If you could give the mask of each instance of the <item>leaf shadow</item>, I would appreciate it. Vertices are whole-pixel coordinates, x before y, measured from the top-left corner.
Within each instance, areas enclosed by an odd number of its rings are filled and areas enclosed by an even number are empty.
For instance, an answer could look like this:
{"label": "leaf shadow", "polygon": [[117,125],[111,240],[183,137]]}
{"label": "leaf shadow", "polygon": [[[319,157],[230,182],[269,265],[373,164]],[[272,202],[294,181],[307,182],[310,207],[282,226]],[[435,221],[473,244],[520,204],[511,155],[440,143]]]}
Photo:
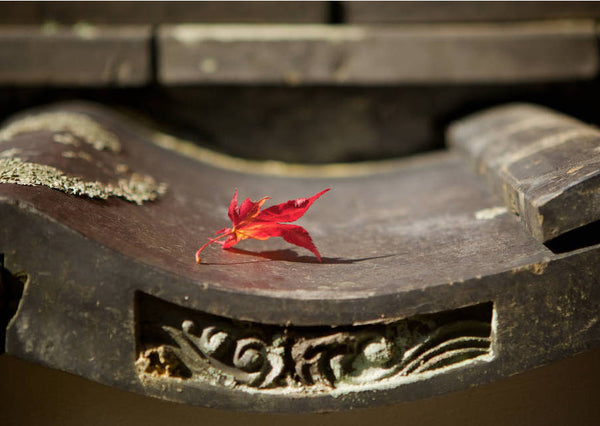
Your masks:
{"label": "leaf shadow", "polygon": [[351,264],[376,259],[392,257],[396,254],[383,255],[350,259],[346,258],[322,257],[321,263],[314,255],[299,255],[293,250],[289,249],[285,249],[265,251],[258,252],[235,248],[231,248],[226,251],[239,255],[250,256],[262,258],[262,260],[254,260],[234,262],[201,262],[205,265],[232,265],[276,261],[281,261],[303,263],[326,264]]}

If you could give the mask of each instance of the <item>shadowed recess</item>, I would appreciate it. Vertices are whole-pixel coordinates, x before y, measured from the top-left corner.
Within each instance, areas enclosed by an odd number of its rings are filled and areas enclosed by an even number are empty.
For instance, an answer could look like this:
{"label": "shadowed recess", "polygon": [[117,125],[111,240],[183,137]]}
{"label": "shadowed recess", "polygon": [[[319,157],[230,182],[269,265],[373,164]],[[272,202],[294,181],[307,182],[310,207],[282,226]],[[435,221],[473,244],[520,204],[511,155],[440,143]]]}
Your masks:
{"label": "shadowed recess", "polygon": [[566,233],[544,244],[554,253],[559,254],[564,253],[600,244],[600,221],[597,221]]}
{"label": "shadowed recess", "polygon": [[27,274],[23,273],[12,274],[4,268],[4,254],[0,253],[0,354],[4,353],[5,349],[5,339],[6,327],[17,311],[23,292],[25,284],[28,278]]}

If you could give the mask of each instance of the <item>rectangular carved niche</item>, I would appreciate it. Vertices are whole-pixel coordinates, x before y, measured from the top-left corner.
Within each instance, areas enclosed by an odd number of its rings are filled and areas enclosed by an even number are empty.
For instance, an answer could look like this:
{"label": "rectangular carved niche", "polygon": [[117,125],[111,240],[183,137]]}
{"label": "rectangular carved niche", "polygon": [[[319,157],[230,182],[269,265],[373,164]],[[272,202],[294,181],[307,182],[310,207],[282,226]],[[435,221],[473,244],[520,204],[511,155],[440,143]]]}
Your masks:
{"label": "rectangular carved niche", "polygon": [[491,359],[492,349],[492,303],[486,303],[450,311],[418,316],[386,323],[356,326],[286,327],[234,320],[184,308],[139,292],[136,297],[137,353],[136,368],[143,382],[158,380],[182,380],[256,391],[325,392],[338,388],[351,390],[384,383],[393,386],[404,378],[462,365],[468,360],[484,357]]}

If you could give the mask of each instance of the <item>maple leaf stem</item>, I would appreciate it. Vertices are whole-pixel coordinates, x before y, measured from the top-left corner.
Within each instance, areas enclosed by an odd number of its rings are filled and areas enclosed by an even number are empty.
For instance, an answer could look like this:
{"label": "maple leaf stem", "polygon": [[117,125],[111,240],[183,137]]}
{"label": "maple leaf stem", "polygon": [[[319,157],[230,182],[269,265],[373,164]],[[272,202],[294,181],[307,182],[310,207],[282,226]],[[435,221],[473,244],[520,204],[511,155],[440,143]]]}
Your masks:
{"label": "maple leaf stem", "polygon": [[215,242],[220,239],[225,237],[229,235],[230,234],[226,233],[216,238],[208,239],[210,240],[206,243],[197,251],[195,255],[196,263],[200,263],[201,259],[200,256],[200,252],[201,252],[209,245]]}

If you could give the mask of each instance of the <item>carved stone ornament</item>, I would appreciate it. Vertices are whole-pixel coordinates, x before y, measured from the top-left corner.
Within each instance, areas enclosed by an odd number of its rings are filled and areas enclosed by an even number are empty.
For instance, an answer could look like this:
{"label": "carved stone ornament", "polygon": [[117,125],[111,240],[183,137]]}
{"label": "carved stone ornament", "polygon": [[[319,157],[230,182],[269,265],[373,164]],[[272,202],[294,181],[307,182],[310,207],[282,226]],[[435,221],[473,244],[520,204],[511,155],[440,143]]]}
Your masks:
{"label": "carved stone ornament", "polygon": [[[387,162],[384,171],[378,162],[361,165],[276,165],[260,174],[258,162],[233,161],[172,137],[155,142],[155,132],[97,104],[71,103],[39,108],[10,119],[3,128],[0,157],[9,166],[0,172],[0,254],[5,254],[0,325],[6,354],[121,389],[176,402],[219,409],[269,413],[328,412],[415,401],[490,383],[600,346],[600,227],[599,187],[600,136],[590,136],[587,126],[577,138],[570,122],[532,107],[512,106],[462,120],[449,139],[456,149]],[[324,255],[322,263],[279,240],[251,243],[239,250],[206,252],[203,266],[193,262],[200,238],[223,224],[232,189],[241,184],[252,198],[267,194],[281,200],[326,188],[335,180],[331,201],[318,205],[305,223]],[[139,187],[142,205],[113,194],[104,199],[74,191],[96,181],[116,188],[120,179],[130,181],[135,173],[168,185],[168,191],[154,200],[146,199],[153,192]],[[512,211],[514,198],[536,222],[536,211],[543,214],[542,235],[555,235],[553,222],[561,235],[545,244]],[[484,181],[496,189],[509,188],[507,200],[487,190]],[[543,209],[529,209],[532,200],[548,201]],[[550,138],[553,129],[565,127],[562,137]],[[481,176],[468,169],[471,162]]]}
{"label": "carved stone ornament", "polygon": [[282,327],[230,320],[186,309],[141,293],[138,298],[138,321],[139,333],[137,369],[143,380],[159,378],[199,381],[230,387],[320,392],[342,387],[367,385],[435,371],[486,355],[491,360],[491,329],[492,307],[489,303],[437,314],[420,316],[388,323],[358,326],[322,327]]}

